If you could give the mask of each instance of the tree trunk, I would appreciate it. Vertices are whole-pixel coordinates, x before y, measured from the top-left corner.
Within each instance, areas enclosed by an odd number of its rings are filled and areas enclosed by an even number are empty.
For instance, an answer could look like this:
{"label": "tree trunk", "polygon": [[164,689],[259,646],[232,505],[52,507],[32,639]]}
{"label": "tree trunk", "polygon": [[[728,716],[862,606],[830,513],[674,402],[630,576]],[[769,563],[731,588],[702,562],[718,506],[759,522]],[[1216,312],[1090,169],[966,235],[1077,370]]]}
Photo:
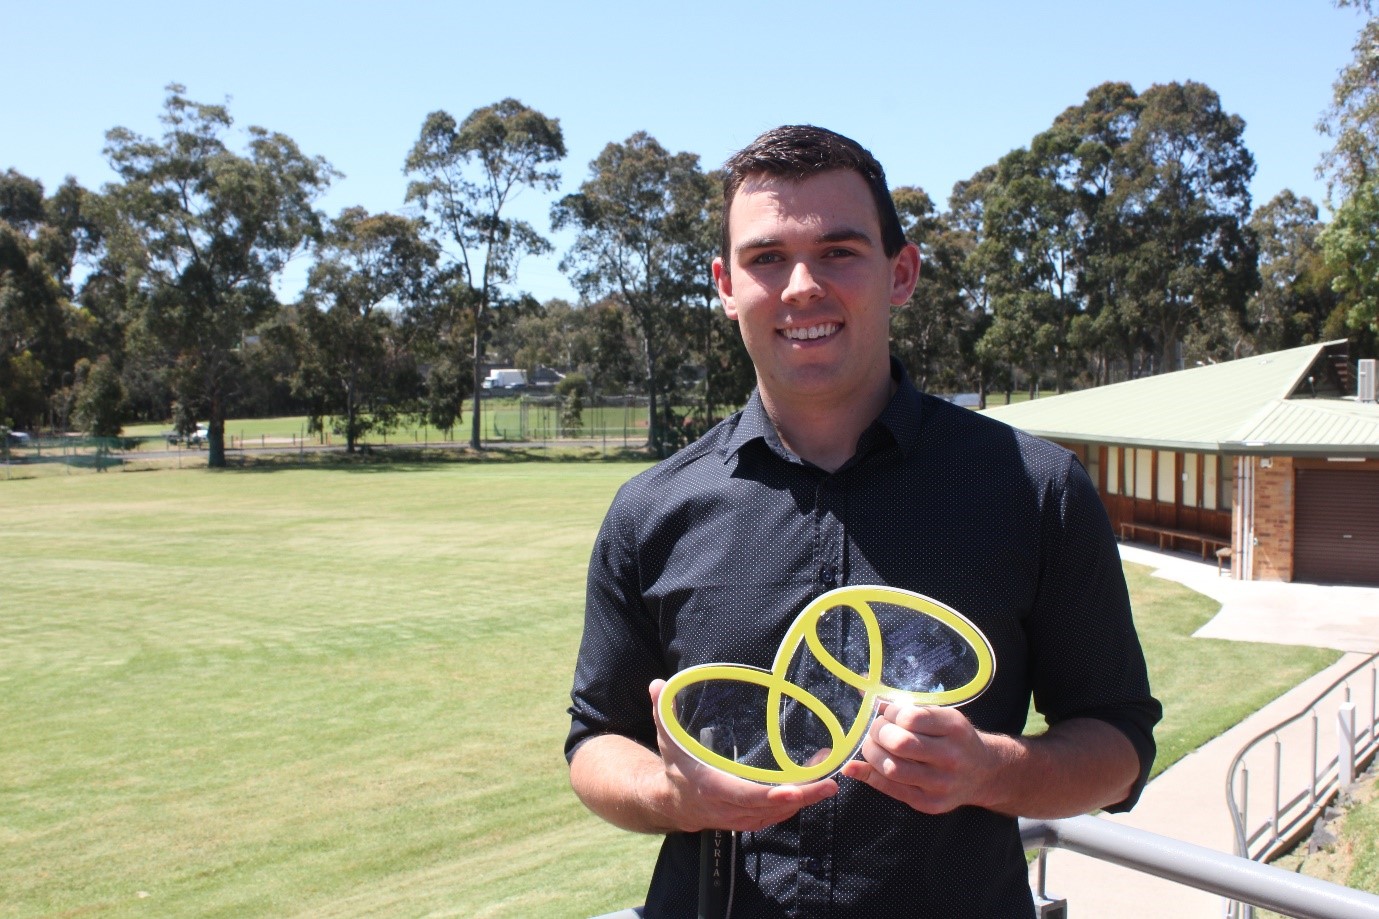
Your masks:
{"label": "tree trunk", "polygon": [[211,400],[210,406],[208,452],[208,468],[225,468],[226,464],[224,440],[224,432],[225,424],[223,404],[218,394],[214,394]]}
{"label": "tree trunk", "polygon": [[714,315],[711,307],[704,311],[705,316],[704,357],[704,428],[707,429],[713,422],[713,383],[712,362],[714,358],[713,331]]}
{"label": "tree trunk", "polygon": [[480,314],[475,312],[474,333],[472,352],[472,384],[473,388],[470,447],[477,451],[482,449],[481,438],[481,361],[483,352],[482,335],[480,324]]}
{"label": "tree trunk", "polygon": [[645,374],[648,396],[648,436],[646,444],[647,448],[652,450],[658,458],[664,456],[659,430],[660,426],[658,422],[657,411],[657,387],[655,350],[650,341],[650,336],[645,336],[644,341],[644,354]]}
{"label": "tree trunk", "polygon": [[354,454],[356,450],[356,438],[357,434],[356,421],[356,411],[353,385],[347,384],[346,389],[346,444],[347,454]]}

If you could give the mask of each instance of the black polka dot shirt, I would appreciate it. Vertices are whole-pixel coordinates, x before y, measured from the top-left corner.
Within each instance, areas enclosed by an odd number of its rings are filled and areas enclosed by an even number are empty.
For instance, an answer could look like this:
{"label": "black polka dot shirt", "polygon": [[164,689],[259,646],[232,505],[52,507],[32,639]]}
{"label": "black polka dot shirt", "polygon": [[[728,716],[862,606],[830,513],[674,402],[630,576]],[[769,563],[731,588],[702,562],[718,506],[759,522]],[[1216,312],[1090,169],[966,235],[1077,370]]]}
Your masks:
{"label": "black polka dot shirt", "polygon": [[[1133,742],[1141,761],[1140,781],[1128,799],[1110,810],[1127,810],[1138,796],[1154,756],[1152,729],[1162,712],[1150,692],[1113,534],[1098,496],[1082,467],[1068,451],[917,391],[897,363],[898,390],[876,422],[862,434],[854,458],[831,475],[785,450],[757,397],[691,446],[624,485],[604,520],[589,568],[585,628],[574,680],[567,757],[590,737],[615,732],[657,749],[646,685],[697,663],[730,662],[768,669],[789,623],[813,597],[842,584],[880,584],[923,593],[963,613],[986,634],[994,650],[997,671],[989,689],[962,709],[980,730],[1020,734],[1031,699],[1051,724],[1075,717],[1096,717],[1117,727]],[[741,834],[731,853],[731,917],[808,917],[1028,917],[1033,910],[1016,820],[969,806],[941,816],[922,815],[854,780],[840,778],[840,793],[763,832]],[[696,917],[700,850],[698,834],[671,834],[664,842],[646,899],[648,917]]]}

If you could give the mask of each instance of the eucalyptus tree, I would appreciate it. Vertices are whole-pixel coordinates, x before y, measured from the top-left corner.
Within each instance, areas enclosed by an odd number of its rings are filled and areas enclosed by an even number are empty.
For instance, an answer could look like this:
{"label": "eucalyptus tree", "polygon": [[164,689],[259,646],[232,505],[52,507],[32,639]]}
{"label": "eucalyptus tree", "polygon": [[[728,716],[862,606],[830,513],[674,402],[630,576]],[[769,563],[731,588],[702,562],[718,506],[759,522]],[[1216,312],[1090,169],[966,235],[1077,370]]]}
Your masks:
{"label": "eucalyptus tree", "polygon": [[1326,266],[1321,240],[1324,224],[1320,221],[1318,205],[1286,188],[1255,211],[1248,225],[1259,246],[1260,287],[1248,301],[1248,322],[1256,352],[1267,352],[1322,341],[1340,299],[1332,287],[1332,273]]}
{"label": "eucalyptus tree", "polygon": [[79,359],[74,368],[74,394],[72,419],[78,429],[94,437],[111,438],[118,436],[122,428],[121,422],[124,393],[118,370],[107,355],[101,355],[94,363],[86,358]]}
{"label": "eucalyptus tree", "polygon": [[1328,177],[1328,190],[1334,203],[1343,202],[1363,186],[1379,177],[1379,36],[1379,17],[1375,16],[1371,0],[1337,0],[1336,6],[1354,8],[1366,17],[1355,41],[1352,60],[1339,74],[1333,85],[1332,102],[1317,127],[1323,134],[1334,139],[1333,147],[1323,155],[1320,171]]}
{"label": "eucalyptus tree", "polygon": [[1339,75],[1333,87],[1333,103],[1319,126],[1335,143],[1322,160],[1322,170],[1328,177],[1328,188],[1336,208],[1334,217],[1321,239],[1327,262],[1335,276],[1335,290],[1343,296],[1348,331],[1364,333],[1359,347],[1367,354],[1379,347],[1379,246],[1375,242],[1374,228],[1379,225],[1379,50],[1379,21],[1369,0],[1339,0],[1338,6],[1356,7],[1367,17],[1355,43],[1353,60]]}
{"label": "eucalyptus tree", "polygon": [[586,321],[591,325],[593,353],[586,377],[595,393],[627,393],[639,378],[639,336],[630,324],[627,312],[616,299],[605,298],[578,308],[586,314]]}
{"label": "eucalyptus tree", "polygon": [[528,370],[528,379],[536,368],[542,366],[553,367],[563,371],[587,372],[594,358],[594,329],[589,321],[590,313],[560,298],[554,298],[527,310],[505,329],[500,348],[512,366]]}
{"label": "eucalyptus tree", "polygon": [[921,389],[954,388],[967,376],[962,366],[961,337],[971,318],[964,297],[959,273],[966,254],[961,251],[961,237],[955,234],[928,194],[918,186],[898,186],[891,191],[906,238],[920,248],[922,266],[918,283],[909,301],[895,312],[891,326],[892,346]]}
{"label": "eucalyptus tree", "polygon": [[1342,296],[1347,330],[1365,334],[1360,348],[1367,353],[1373,352],[1379,343],[1379,244],[1375,229],[1379,224],[1379,180],[1367,179],[1355,186],[1337,210],[1321,238],[1327,266],[1334,275],[1333,288]]}
{"label": "eucalyptus tree", "polygon": [[698,296],[697,285],[704,269],[702,227],[705,202],[711,193],[709,180],[700,169],[698,155],[684,152],[672,154],[646,132],[637,132],[621,143],[609,143],[591,163],[589,176],[578,191],[561,199],[553,209],[554,226],[576,230],[576,240],[561,263],[576,288],[589,302],[611,296],[628,309],[638,333],[650,415],[647,446],[661,456],[667,451],[669,433],[658,409],[674,389],[674,374],[669,366],[683,343],[674,335],[684,318],[674,314],[677,307]]}
{"label": "eucalyptus tree", "polygon": [[994,320],[988,334],[1001,341],[1008,360],[1023,365],[1033,380],[1051,371],[1057,392],[1064,389],[1074,357],[1070,339],[1074,320],[1085,311],[1078,284],[1079,254],[1083,231],[1076,194],[1064,177],[1074,170],[1072,162],[1077,143],[1076,135],[1055,128],[1036,137],[1029,148],[1016,149],[1001,159],[985,192],[982,258],[988,268],[987,281],[991,289]]}
{"label": "eucalyptus tree", "polygon": [[49,397],[71,381],[75,362],[91,353],[89,317],[74,306],[72,275],[79,253],[90,253],[99,237],[90,221],[89,194],[70,178],[51,196],[46,196],[42,183],[11,168],[0,174],[0,421],[27,428],[39,426],[48,408]]}
{"label": "eucalyptus tree", "polygon": [[684,339],[690,362],[703,372],[697,378],[697,407],[686,431],[696,437],[715,422],[725,410],[745,403],[756,382],[755,372],[736,323],[728,318],[722,306],[711,272],[712,260],[719,255],[722,242],[723,185],[726,177],[722,169],[706,173],[705,181],[693,183],[702,195],[696,210],[691,202],[686,204],[692,243],[683,250],[682,268],[688,291],[683,312]]}
{"label": "eucalyptus tree", "polygon": [[1134,238],[1127,225],[1119,192],[1124,175],[1125,150],[1137,126],[1142,105],[1130,83],[1107,82],[1092,88],[1082,102],[1067,109],[1056,118],[1048,134],[1062,138],[1060,144],[1073,155],[1061,171],[1060,181],[1075,197],[1078,223],[1077,288],[1082,310],[1070,326],[1070,345],[1081,354],[1085,372],[1093,384],[1110,382],[1112,360],[1118,357],[1132,368],[1147,345],[1135,300],[1130,296],[1128,281],[1133,260]]}
{"label": "eucalyptus tree", "polygon": [[437,297],[436,334],[458,351],[460,338],[468,336],[471,362],[470,387],[473,396],[470,446],[481,449],[480,387],[487,314],[500,300],[502,290],[514,281],[521,257],[549,252],[551,244],[526,222],[510,216],[512,198],[528,187],[551,192],[558,187],[559,173],[550,165],[564,158],[566,150],[559,121],[510,98],[474,110],[460,123],[444,110],[429,113],[405,162],[406,173],[416,177],[409,185],[406,200],[421,206],[434,237],[449,258],[442,275],[448,289]]}
{"label": "eucalyptus tree", "polygon": [[1129,140],[1118,152],[1117,184],[1111,199],[1129,242],[1124,295],[1110,306],[1130,305],[1135,311],[1135,322],[1151,338],[1155,370],[1175,369],[1178,345],[1194,330],[1211,333],[1211,351],[1185,357],[1224,359],[1236,343],[1225,339],[1226,335],[1238,337],[1247,299],[1257,284],[1257,251],[1246,228],[1251,206],[1249,184],[1255,169],[1253,157],[1243,142],[1244,120],[1223,110],[1214,90],[1192,81],[1152,86],[1140,95],[1138,117]]}
{"label": "eucalyptus tree", "polygon": [[162,363],[173,368],[172,383],[177,398],[187,406],[204,410],[209,420],[209,464],[223,467],[225,410],[241,365],[240,349],[255,328],[279,308],[271,283],[292,256],[320,232],[321,216],[311,205],[336,174],[323,158],[305,156],[290,137],[251,126],[244,153],[233,152],[226,140],[234,121],[225,107],[190,101],[183,86],[171,83],[160,120],[166,129],[161,139],[144,138],[121,126],[107,132],[105,153],[120,182],[105,189],[114,214],[108,240],[112,256],[123,263],[141,326]]}
{"label": "eucalyptus tree", "polygon": [[354,452],[358,439],[375,428],[386,428],[418,395],[398,388],[400,364],[404,374],[412,362],[399,352],[398,323],[394,315],[424,297],[429,273],[439,256],[434,245],[421,237],[419,222],[391,214],[371,214],[358,207],[346,209],[331,225],[318,250],[303,297],[302,323],[305,333],[298,391],[339,419],[338,429],[345,436],[347,452]]}
{"label": "eucalyptus tree", "polygon": [[956,182],[950,192],[947,211],[943,214],[938,239],[933,243],[930,261],[932,270],[942,272],[961,300],[966,320],[958,330],[957,345],[961,369],[960,378],[965,388],[979,392],[984,407],[987,390],[999,375],[999,365],[982,347],[982,339],[992,322],[991,297],[987,268],[980,256],[980,244],[984,238],[985,193],[995,175],[995,165],[990,165],[979,170],[970,178]]}

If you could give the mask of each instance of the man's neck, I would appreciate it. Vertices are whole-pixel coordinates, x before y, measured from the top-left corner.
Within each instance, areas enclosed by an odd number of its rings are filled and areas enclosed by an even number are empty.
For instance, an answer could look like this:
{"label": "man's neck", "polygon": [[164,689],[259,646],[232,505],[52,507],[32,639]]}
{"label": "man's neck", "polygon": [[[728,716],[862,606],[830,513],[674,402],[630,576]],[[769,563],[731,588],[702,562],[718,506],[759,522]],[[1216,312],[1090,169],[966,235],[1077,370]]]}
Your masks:
{"label": "man's neck", "polygon": [[784,400],[773,398],[766,386],[759,389],[763,405],[784,446],[802,459],[831,473],[836,471],[855,454],[859,437],[881,413],[898,387],[887,370],[886,376],[873,391],[862,398],[838,403],[823,403],[807,400]]}

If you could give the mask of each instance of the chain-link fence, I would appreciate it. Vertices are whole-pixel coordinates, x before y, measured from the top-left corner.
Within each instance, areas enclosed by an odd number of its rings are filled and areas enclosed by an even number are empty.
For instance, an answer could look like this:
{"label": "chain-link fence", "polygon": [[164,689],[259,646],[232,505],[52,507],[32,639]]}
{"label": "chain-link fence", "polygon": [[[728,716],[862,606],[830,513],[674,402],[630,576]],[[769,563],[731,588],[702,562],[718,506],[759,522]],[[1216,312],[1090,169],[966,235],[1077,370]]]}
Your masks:
{"label": "chain-link fence", "polygon": [[[164,438],[98,437],[70,434],[66,435],[8,434],[0,445],[0,476],[7,479],[104,472],[129,468],[149,468],[176,463],[177,454],[185,448],[170,446]],[[204,449],[199,460],[204,464]]]}
{"label": "chain-link fence", "polygon": [[[649,405],[645,395],[572,396],[538,392],[485,400],[481,420],[481,443],[492,448],[579,449],[607,454],[641,450],[647,446],[649,434]],[[0,432],[0,481],[49,476],[167,468],[205,468],[209,453],[204,425],[192,436],[146,433],[141,436],[101,438],[75,434],[24,434]],[[338,433],[309,434],[301,418],[226,423],[224,444],[227,463],[234,465],[262,461],[275,463],[320,462],[323,454],[343,454],[346,442]],[[374,457],[399,456],[411,460],[443,459],[469,447],[470,418],[464,417],[449,431],[423,425],[368,433],[357,443],[358,451]],[[707,425],[695,407],[674,405],[668,413],[658,406],[663,450],[673,451],[699,436]]]}

